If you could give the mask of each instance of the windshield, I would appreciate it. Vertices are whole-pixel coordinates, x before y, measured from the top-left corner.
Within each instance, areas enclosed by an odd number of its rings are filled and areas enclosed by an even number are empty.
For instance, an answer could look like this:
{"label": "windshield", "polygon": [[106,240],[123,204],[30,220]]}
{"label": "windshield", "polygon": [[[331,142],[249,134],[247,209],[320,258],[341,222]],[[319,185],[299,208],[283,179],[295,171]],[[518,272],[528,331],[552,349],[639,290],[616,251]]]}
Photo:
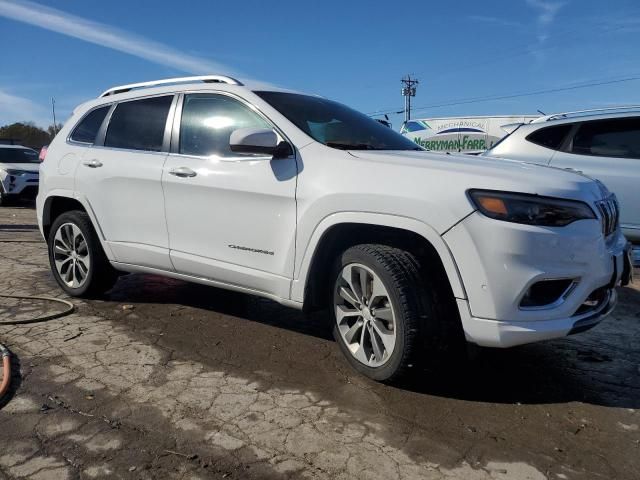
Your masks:
{"label": "windshield", "polygon": [[32,163],[36,164],[39,163],[38,153],[34,150],[23,148],[0,148],[0,163]]}
{"label": "windshield", "polygon": [[254,92],[276,109],[299,128],[314,139],[330,147],[345,150],[424,150],[413,142],[396,132],[363,114],[349,108],[341,104],[323,98],[298,94],[266,91]]}

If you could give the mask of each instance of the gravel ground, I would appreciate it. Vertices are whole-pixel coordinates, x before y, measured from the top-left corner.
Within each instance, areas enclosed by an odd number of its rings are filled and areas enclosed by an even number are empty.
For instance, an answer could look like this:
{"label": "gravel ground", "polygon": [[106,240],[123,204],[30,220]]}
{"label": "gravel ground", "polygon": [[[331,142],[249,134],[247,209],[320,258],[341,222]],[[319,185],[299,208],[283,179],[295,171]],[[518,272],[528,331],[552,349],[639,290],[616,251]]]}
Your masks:
{"label": "gravel ground", "polygon": [[[0,341],[13,350],[13,390],[0,406],[0,478],[61,479],[88,478],[191,478],[474,479],[640,479],[640,351],[639,347],[640,291],[636,288],[620,288],[621,302],[612,316],[594,330],[566,339],[501,351],[483,352],[462,370],[426,372],[402,389],[371,382],[351,371],[331,338],[325,315],[306,316],[271,302],[221,290],[153,276],[128,275],[103,300],[74,301],[76,313],[47,323],[18,326],[0,325]],[[45,246],[38,235],[34,209],[28,205],[0,209],[0,293],[64,297],[49,272]],[[60,307],[40,302],[20,302],[0,298],[0,320],[24,318]]]}

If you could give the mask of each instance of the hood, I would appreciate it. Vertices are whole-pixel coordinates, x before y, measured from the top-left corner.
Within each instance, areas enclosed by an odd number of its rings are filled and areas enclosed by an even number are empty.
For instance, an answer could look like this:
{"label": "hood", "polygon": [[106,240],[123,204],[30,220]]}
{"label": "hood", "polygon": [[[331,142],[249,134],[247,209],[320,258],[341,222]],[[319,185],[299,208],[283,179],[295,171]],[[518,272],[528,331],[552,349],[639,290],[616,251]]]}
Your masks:
{"label": "hood", "polygon": [[40,164],[28,163],[0,163],[0,170],[6,170],[10,169],[27,171],[31,173],[39,173]]}
{"label": "hood", "polygon": [[453,189],[485,189],[518,192],[586,201],[596,201],[602,199],[605,195],[598,183],[587,176],[561,169],[517,161],[478,156],[437,153],[425,151],[366,151],[359,150],[348,152],[356,158],[394,166],[399,169],[406,169],[408,175],[428,175],[430,181],[437,179],[442,182],[446,182]]}

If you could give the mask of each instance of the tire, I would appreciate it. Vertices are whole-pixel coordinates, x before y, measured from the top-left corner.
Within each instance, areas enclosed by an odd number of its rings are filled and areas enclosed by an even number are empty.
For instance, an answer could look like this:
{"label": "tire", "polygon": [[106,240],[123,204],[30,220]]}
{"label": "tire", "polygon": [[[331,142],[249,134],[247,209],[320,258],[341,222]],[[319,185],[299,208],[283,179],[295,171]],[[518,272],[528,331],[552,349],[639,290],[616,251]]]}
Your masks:
{"label": "tire", "polygon": [[117,280],[118,275],[107,259],[100,242],[88,216],[85,212],[77,210],[64,213],[55,219],[52,225],[48,240],[49,261],[53,275],[57,282],[64,291],[71,296],[89,298],[100,295],[111,289]]}
{"label": "tire", "polygon": [[[457,319],[444,315],[438,305],[440,290],[424,273],[423,268],[412,254],[400,249],[380,244],[361,244],[349,248],[340,255],[332,269],[333,289],[332,301],[333,321],[333,335],[348,361],[354,369],[373,380],[394,383],[406,378],[413,371],[431,357],[439,355],[445,345],[455,338],[448,336],[447,330]],[[378,292],[370,294],[371,300],[357,301],[358,305],[353,306],[354,294],[349,301],[349,290],[357,295],[364,289],[357,285],[361,270],[365,271],[365,289]],[[374,276],[380,281],[387,294],[388,303],[384,298]],[[359,331],[358,322],[363,322]],[[379,344],[377,350],[373,343]],[[370,283],[368,274],[372,274]],[[344,315],[346,310],[350,315]],[[393,338],[389,337],[391,331]]]}
{"label": "tire", "polygon": [[0,207],[5,206],[6,206],[7,202],[7,198],[1,183],[0,181]]}

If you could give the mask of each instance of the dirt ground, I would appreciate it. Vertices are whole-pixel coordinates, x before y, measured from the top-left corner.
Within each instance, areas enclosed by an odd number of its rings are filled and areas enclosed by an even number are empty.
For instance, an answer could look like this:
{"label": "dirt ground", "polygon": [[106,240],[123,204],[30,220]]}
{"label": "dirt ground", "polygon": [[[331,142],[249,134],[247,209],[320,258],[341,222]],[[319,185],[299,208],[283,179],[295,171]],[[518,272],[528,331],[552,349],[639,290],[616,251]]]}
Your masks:
{"label": "dirt ground", "polygon": [[[19,326],[0,325],[0,341],[13,351],[13,386],[0,411],[0,478],[61,479],[89,478],[182,479],[312,478],[351,479],[640,479],[640,291],[636,288],[620,288],[621,302],[612,316],[594,330],[565,339],[500,351],[484,352],[463,369],[422,374],[410,385],[399,388],[371,382],[351,371],[331,338],[325,315],[306,316],[271,302],[221,290],[152,276],[128,275],[103,300],[74,301],[76,313],[44,323]],[[0,208],[0,293],[64,297],[49,273],[45,246],[38,233],[32,206]],[[20,302],[0,298],[0,321],[31,316],[56,307],[39,302]]]}

